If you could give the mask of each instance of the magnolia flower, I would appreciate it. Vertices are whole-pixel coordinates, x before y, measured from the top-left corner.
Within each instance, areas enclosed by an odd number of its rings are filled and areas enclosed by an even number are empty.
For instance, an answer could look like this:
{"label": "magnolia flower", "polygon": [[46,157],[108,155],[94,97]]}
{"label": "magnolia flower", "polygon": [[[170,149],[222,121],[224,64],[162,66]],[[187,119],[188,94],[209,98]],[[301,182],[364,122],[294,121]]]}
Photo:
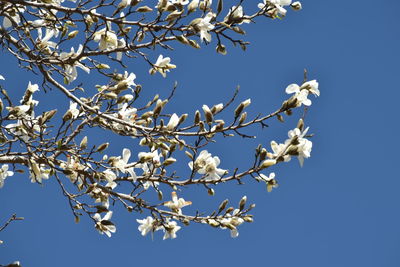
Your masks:
{"label": "magnolia flower", "polygon": [[43,179],[49,179],[50,169],[44,169],[45,164],[40,164],[40,165],[34,162],[32,162],[30,167],[30,175],[31,183],[33,183],[37,182],[41,184]]}
{"label": "magnolia flower", "polygon": [[141,220],[137,219],[136,221],[140,224],[138,228],[138,229],[141,233],[142,236],[146,236],[149,232],[154,232],[161,229],[160,225],[159,227],[157,221],[152,218],[154,217],[149,216],[146,218]]}
{"label": "magnolia flower", "polygon": [[[74,183],[77,181],[78,177],[78,171],[86,169],[84,168],[86,167],[79,163],[79,159],[78,161],[75,157],[72,157],[68,155],[67,158],[67,162],[62,162],[60,165],[61,168],[67,171],[67,172],[66,176],[69,178],[72,183]],[[81,180],[81,178],[79,182],[83,182]]]}
{"label": "magnolia flower", "polygon": [[244,16],[243,7],[241,6],[234,6],[230,8],[228,13],[226,17],[224,19],[225,22],[229,24],[236,23],[240,24],[245,23],[249,23],[252,21]]}
{"label": "magnolia flower", "polygon": [[77,103],[72,101],[70,101],[70,106],[68,111],[67,112],[71,113],[72,119],[76,119],[79,115],[79,109],[77,109]]}
{"label": "magnolia flower", "polygon": [[131,155],[131,151],[129,149],[125,148],[124,147],[122,154],[122,160],[121,157],[118,157],[114,160],[113,165],[115,167],[120,171],[123,173],[129,173],[132,178],[135,179],[136,179],[136,175],[133,167],[129,168],[125,168],[128,164],[129,159]]}
{"label": "magnolia flower", "polygon": [[116,232],[116,228],[115,226],[110,220],[112,216],[112,211],[108,211],[105,216],[102,219],[99,213],[96,213],[93,217],[93,218],[96,222],[95,227],[99,232],[101,234],[105,234],[109,237],[111,237],[111,233],[115,233]]}
{"label": "magnolia flower", "polygon": [[133,73],[129,73],[126,71],[125,71],[123,76],[122,76],[121,80],[117,81],[116,85],[110,88],[109,90],[114,91],[120,92],[127,89],[133,87],[131,86],[136,86],[135,82],[133,81],[136,79],[136,75]]}
{"label": "magnolia flower", "polygon": [[231,237],[234,238],[238,237],[239,233],[237,229],[237,226],[241,225],[244,221],[243,219],[237,216],[236,216],[240,211],[239,209],[235,209],[231,214],[228,213],[226,218],[222,219],[220,223],[222,225],[221,228],[224,229],[229,228],[230,230]]}
{"label": "magnolia flower", "polygon": [[199,5],[200,9],[204,11],[205,11],[210,8],[212,4],[212,0],[202,0]]}
{"label": "magnolia flower", "polygon": [[9,132],[15,136],[16,136],[25,142],[27,142],[30,138],[29,132],[33,132],[29,129],[30,127],[33,131],[38,132],[40,131],[40,126],[30,119],[29,120],[29,116],[28,116],[26,121],[22,122],[23,121],[19,120],[14,124],[9,124],[4,127],[9,131]]}
{"label": "magnolia flower", "polygon": [[275,179],[275,174],[273,171],[269,176],[262,174],[261,174],[255,178],[258,180],[260,180],[265,182],[267,186],[267,191],[270,192],[271,192],[273,188],[277,188],[278,186],[278,184],[276,180]]}
{"label": "magnolia flower", "polygon": [[32,107],[29,105],[18,105],[20,106],[10,107],[6,107],[7,110],[9,110],[10,114],[14,114],[13,115],[18,117],[22,116],[26,116],[27,115],[26,112]]}
{"label": "magnolia flower", "polygon": [[2,14],[3,17],[4,15],[3,24],[3,28],[7,29],[13,26],[13,23],[18,24],[21,22],[20,15],[21,12],[22,14],[25,10],[25,7],[18,5],[11,5],[7,4],[4,8],[3,6],[3,10],[8,11],[6,17],[5,14]]}
{"label": "magnolia flower", "polygon": [[283,16],[285,16],[287,11],[283,6],[286,6],[291,4],[292,0],[263,0],[263,3],[259,3],[258,6],[259,9],[262,9],[268,6],[272,6],[271,5],[276,8],[276,11]]}
{"label": "magnolia flower", "polygon": [[107,181],[106,187],[113,189],[117,186],[117,183],[114,181],[117,177],[115,173],[109,169],[105,169],[107,170],[103,171],[104,176]]}
{"label": "magnolia flower", "polygon": [[175,112],[171,117],[166,127],[168,131],[173,131],[178,124],[179,122],[179,118]]}
{"label": "magnolia flower", "polygon": [[9,176],[13,176],[14,174],[14,172],[10,171],[8,171],[9,167],[7,164],[4,164],[0,169],[0,187],[1,189],[4,185],[4,182],[7,177]]}
{"label": "magnolia flower", "polygon": [[297,101],[296,106],[301,106],[301,104],[306,105],[304,106],[309,106],[313,103],[308,98],[308,94],[310,93],[316,96],[320,96],[320,92],[318,88],[319,86],[318,82],[315,79],[311,81],[306,82],[300,86],[296,84],[290,84],[285,90],[287,94],[293,94],[294,92],[294,97]]}
{"label": "magnolia flower", "polygon": [[55,48],[57,47],[57,43],[49,40],[52,39],[50,38],[57,37],[59,32],[57,29],[53,28],[46,28],[46,33],[44,37],[43,36],[42,32],[42,28],[39,28],[37,29],[38,33],[38,37],[36,41],[37,43],[38,48],[45,51],[46,52],[50,52],[50,48],[56,49]]}
{"label": "magnolia flower", "polygon": [[118,106],[119,110],[118,113],[118,117],[122,120],[129,122],[131,122],[135,120],[137,116],[136,114],[137,110],[136,108],[128,108],[128,103],[124,103],[124,104],[121,105],[120,103]]}
{"label": "magnolia flower", "polygon": [[[73,64],[72,65],[68,64],[64,65],[65,69],[66,81],[69,83],[73,82],[77,77],[77,70],[76,68],[78,67],[84,71],[89,74],[90,73],[90,69],[81,63],[80,64],[80,60],[84,60],[86,58],[80,58],[79,60],[75,60]],[[68,52],[63,52],[60,54],[60,58],[63,62],[64,61],[68,59],[73,59],[82,54],[83,50],[83,46],[80,44],[78,49],[76,53],[73,47],[71,47],[71,52],[67,53]]]}
{"label": "magnolia flower", "polygon": [[291,156],[286,154],[285,151],[287,147],[287,145],[283,144],[279,144],[274,141],[271,141],[271,148],[273,151],[273,153],[268,154],[269,157],[275,159],[276,159],[279,157],[283,157],[283,161],[287,162],[291,160]]}
{"label": "magnolia flower", "polygon": [[98,31],[93,34],[94,41],[99,42],[99,49],[101,50],[114,49],[118,47],[118,40],[117,35],[111,30],[111,26],[109,23],[108,26]]}
{"label": "magnolia flower", "polygon": [[168,0],[173,4],[183,5],[181,6],[186,5],[189,3],[189,0]]}
{"label": "magnolia flower", "polygon": [[180,214],[182,214],[181,208],[192,204],[192,202],[190,201],[186,201],[182,198],[178,198],[176,192],[172,192],[171,194],[172,200],[164,203],[164,207],[165,206],[169,208],[174,212]]}
{"label": "magnolia flower", "polygon": [[170,64],[171,59],[169,57],[165,57],[165,58],[160,54],[156,62],[153,66],[154,67],[150,69],[149,72],[152,76],[154,74],[158,71],[164,78],[166,77],[166,73],[170,71],[170,69],[172,69],[176,68],[176,65],[172,64]]}
{"label": "magnolia flower", "polygon": [[138,157],[141,162],[149,162],[156,163],[154,164],[160,163],[160,153],[159,155],[158,150],[154,150],[153,152],[142,152],[138,153]]}
{"label": "magnolia flower", "polygon": [[289,138],[285,143],[290,144],[294,143],[293,140],[295,140],[295,144],[294,144],[297,149],[296,151],[300,166],[303,166],[304,160],[304,158],[309,158],[311,155],[312,146],[312,142],[305,138],[304,137],[307,133],[309,128],[307,127],[304,131],[300,131],[300,129],[296,128],[292,130],[291,129],[288,133]]}
{"label": "magnolia flower", "polygon": [[204,175],[204,179],[207,181],[216,181],[220,179],[222,175],[226,174],[227,171],[219,168],[216,168],[220,165],[220,160],[217,156],[213,157],[212,156],[207,150],[202,150],[204,151],[201,151],[199,156],[195,161],[193,167],[193,162],[189,162],[188,166],[189,164],[190,169],[195,170],[200,174]]}
{"label": "magnolia flower", "polygon": [[182,228],[176,224],[178,223],[175,221],[169,221],[167,218],[167,221],[163,228],[164,232],[163,240],[170,238],[172,239],[176,238],[176,232]]}
{"label": "magnolia flower", "polygon": [[197,32],[200,32],[200,37],[201,41],[205,40],[208,42],[212,41],[211,40],[211,34],[207,31],[209,31],[215,28],[216,27],[209,22],[214,18],[215,14],[211,13],[213,12],[208,12],[204,18],[200,18],[195,20],[191,23],[194,28]]}

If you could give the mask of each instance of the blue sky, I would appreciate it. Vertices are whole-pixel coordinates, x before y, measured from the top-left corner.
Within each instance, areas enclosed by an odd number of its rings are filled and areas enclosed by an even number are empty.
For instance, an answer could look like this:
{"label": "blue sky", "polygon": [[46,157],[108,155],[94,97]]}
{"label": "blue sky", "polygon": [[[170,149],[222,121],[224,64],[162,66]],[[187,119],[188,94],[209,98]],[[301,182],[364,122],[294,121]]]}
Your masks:
{"label": "blue sky", "polygon": [[[67,203],[54,181],[49,180],[42,186],[31,184],[27,177],[19,175],[9,178],[0,193],[0,220],[4,221],[13,213],[25,217],[24,221],[14,223],[0,234],[0,239],[6,242],[0,248],[0,263],[7,263],[19,259],[24,266],[121,266],[158,265],[190,266],[217,265],[236,266],[260,264],[277,267],[302,266],[323,267],[395,267],[400,266],[400,207],[398,153],[400,147],[397,140],[400,91],[398,84],[400,55],[400,18],[398,14],[400,2],[394,0],[337,2],[304,0],[302,12],[289,11],[284,21],[259,20],[245,29],[251,45],[245,53],[228,45],[228,56],[216,55],[213,45],[198,51],[178,45],[175,51],[155,51],[172,57],[173,63],[179,67],[166,78],[149,76],[147,67],[141,67],[142,62],[134,62],[129,66],[149,95],[156,92],[166,96],[176,79],[180,83],[175,98],[170,104],[169,111],[180,113],[191,113],[205,104],[212,105],[226,100],[239,83],[241,90],[238,99],[252,98],[251,113],[274,111],[286,96],[284,90],[288,84],[301,81],[306,67],[310,79],[318,79],[322,97],[313,100],[313,104],[307,115],[306,124],[314,135],[312,156],[301,169],[296,159],[275,169],[280,187],[268,194],[263,186],[248,180],[244,186],[226,185],[216,188],[216,195],[210,198],[201,187],[189,188],[183,194],[183,198],[193,200],[193,209],[211,209],[228,196],[236,204],[246,194],[249,202],[258,204],[253,211],[255,223],[239,226],[240,237],[231,239],[228,230],[218,230],[202,225],[191,225],[180,230],[176,240],[162,241],[162,234],[156,233],[153,239],[149,236],[143,238],[137,230],[136,219],[148,216],[131,214],[117,208],[114,216],[118,229],[112,239],[99,235],[87,218],[75,225]],[[295,126],[295,116],[283,124],[273,120],[267,130],[254,129],[259,137],[255,140],[224,140],[208,149],[221,157],[221,167],[245,166],[251,160],[251,148],[260,143],[267,145],[270,140],[284,141],[286,132]],[[5,55],[5,50],[1,55],[0,73],[5,76],[12,92],[20,93],[30,79],[25,72],[18,69],[16,61]],[[61,95],[51,92],[42,101],[50,107]],[[125,144],[113,149],[114,154],[120,153]]]}

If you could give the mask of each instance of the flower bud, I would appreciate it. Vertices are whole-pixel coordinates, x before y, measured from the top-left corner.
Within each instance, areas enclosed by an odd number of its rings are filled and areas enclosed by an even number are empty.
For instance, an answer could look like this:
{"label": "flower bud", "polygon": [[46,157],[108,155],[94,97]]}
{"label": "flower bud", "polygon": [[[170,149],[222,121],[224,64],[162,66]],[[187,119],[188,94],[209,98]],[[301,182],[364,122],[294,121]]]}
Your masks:
{"label": "flower bud", "polygon": [[202,108],[205,114],[206,120],[206,121],[209,125],[213,122],[214,118],[213,120],[213,115],[211,111],[207,105],[203,105]]}
{"label": "flower bud", "polygon": [[295,3],[294,1],[291,5],[292,9],[298,11],[302,9],[302,5],[301,2],[297,1]]}
{"label": "flower bud", "polygon": [[222,103],[215,105],[211,108],[211,112],[213,113],[214,116],[217,112],[218,114],[223,108],[224,107]]}
{"label": "flower bud", "polygon": [[163,163],[164,166],[167,166],[172,164],[176,162],[176,159],[171,157],[169,158],[167,158]]}
{"label": "flower bud", "polygon": [[108,142],[102,144],[97,148],[96,152],[101,152],[108,148],[109,144]]}
{"label": "flower bud", "polygon": [[218,213],[222,212],[226,207],[229,201],[227,200],[229,199],[225,199],[220,205],[219,208]]}
{"label": "flower bud", "polygon": [[239,125],[243,124],[247,117],[247,112],[243,112],[245,113],[242,113],[240,118],[239,121]]}
{"label": "flower bud", "polygon": [[247,196],[243,196],[239,203],[239,210],[243,210],[245,206],[247,200]]}
{"label": "flower bud", "polygon": [[196,124],[196,125],[200,122],[201,118],[201,114],[200,114],[199,110],[196,110],[195,115],[194,124]]}
{"label": "flower bud", "polygon": [[208,195],[213,196],[215,195],[215,193],[214,189],[210,188],[208,188]]}
{"label": "flower bud", "polygon": [[144,13],[153,11],[153,9],[147,6],[141,6],[143,7],[138,7],[136,10],[137,12]]}
{"label": "flower bud", "polygon": [[223,55],[226,55],[227,53],[225,45],[222,44],[218,44],[216,48],[216,52]]}
{"label": "flower bud", "polygon": [[270,159],[266,159],[268,160],[265,160],[261,163],[260,168],[263,169],[267,168],[276,164],[276,160]]}
{"label": "flower bud", "polygon": [[67,37],[68,40],[73,38],[76,37],[79,32],[80,31],[77,30],[70,32]]}
{"label": "flower bud", "polygon": [[87,136],[85,136],[80,143],[80,148],[82,149],[86,149],[87,148],[87,144],[88,140]]}

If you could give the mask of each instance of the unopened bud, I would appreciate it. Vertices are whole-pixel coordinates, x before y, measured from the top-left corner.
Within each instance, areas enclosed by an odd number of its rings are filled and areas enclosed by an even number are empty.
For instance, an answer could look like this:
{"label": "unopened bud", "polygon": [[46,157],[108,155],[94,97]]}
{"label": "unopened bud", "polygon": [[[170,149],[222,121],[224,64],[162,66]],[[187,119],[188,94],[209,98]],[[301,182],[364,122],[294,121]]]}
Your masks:
{"label": "unopened bud", "polygon": [[209,125],[213,122],[214,118],[213,119],[213,115],[211,111],[207,105],[203,105],[202,107],[204,114],[205,112],[206,121]]}
{"label": "unopened bud", "polygon": [[80,148],[82,149],[86,149],[87,148],[87,144],[88,140],[87,136],[85,136],[80,143]]}
{"label": "unopened bud", "polygon": [[305,130],[304,129],[304,122],[302,118],[300,118],[297,124],[297,128],[301,131]]}
{"label": "unopened bud", "polygon": [[164,166],[167,166],[172,164],[176,162],[176,159],[171,157],[169,158],[167,158],[163,163]]}
{"label": "unopened bud", "polygon": [[102,144],[97,148],[96,152],[101,152],[108,148],[109,144],[108,142]]}
{"label": "unopened bud", "polygon": [[153,9],[147,6],[141,6],[143,7],[139,7],[135,10],[138,12],[145,13],[145,12],[149,12],[153,11]]}
{"label": "unopened bud", "polygon": [[208,195],[213,196],[215,195],[215,193],[214,189],[210,188],[208,188]]}
{"label": "unopened bud", "polygon": [[201,119],[201,115],[199,111],[200,110],[196,110],[195,114],[194,123],[195,124],[197,125],[200,121]]}
{"label": "unopened bud", "polygon": [[302,9],[302,5],[301,2],[297,1],[295,3],[294,1],[291,5],[292,9],[298,11]]}
{"label": "unopened bud", "polygon": [[229,201],[227,200],[229,199],[225,199],[220,205],[219,208],[218,213],[222,212],[226,207]]}
{"label": "unopened bud", "polygon": [[243,124],[247,117],[247,112],[243,112],[245,113],[242,113],[240,118],[239,121],[239,125]]}
{"label": "unopened bud", "polygon": [[216,51],[216,52],[220,54],[225,55],[227,54],[226,48],[223,44],[219,44],[218,46],[217,44]]}
{"label": "unopened bud", "polygon": [[247,200],[247,196],[243,196],[239,203],[239,210],[243,210],[245,206]]}
{"label": "unopened bud", "polygon": [[276,160],[270,159],[266,159],[268,160],[265,160],[261,163],[260,168],[262,169],[267,168],[276,164]]}

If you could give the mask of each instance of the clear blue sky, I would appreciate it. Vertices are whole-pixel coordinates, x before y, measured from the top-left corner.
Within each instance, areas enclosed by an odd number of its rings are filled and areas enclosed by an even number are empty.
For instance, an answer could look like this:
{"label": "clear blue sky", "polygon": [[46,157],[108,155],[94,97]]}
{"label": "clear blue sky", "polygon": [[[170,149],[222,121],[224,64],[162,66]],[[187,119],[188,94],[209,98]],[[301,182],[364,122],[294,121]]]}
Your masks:
{"label": "clear blue sky", "polygon": [[[245,186],[223,185],[212,199],[199,187],[187,190],[183,196],[193,201],[193,208],[212,208],[228,196],[236,204],[242,195],[247,195],[249,201],[257,204],[254,223],[240,226],[238,239],[231,239],[227,230],[217,230],[206,226],[191,225],[180,230],[176,240],[162,241],[162,235],[142,237],[137,230],[136,218],[148,216],[131,214],[118,209],[114,216],[118,229],[112,239],[99,235],[88,218],[76,225],[66,202],[54,181],[46,181],[43,187],[29,182],[27,177],[20,175],[9,178],[0,193],[0,221],[4,221],[13,213],[27,218],[22,222],[16,222],[0,234],[0,239],[6,242],[0,246],[0,264],[20,260],[23,266],[57,267],[82,266],[205,266],[251,266],[298,267],[354,267],[400,267],[400,202],[399,147],[398,137],[399,127],[400,27],[400,2],[393,0],[371,1],[320,1],[304,0],[302,12],[289,11],[284,21],[258,20],[257,24],[246,28],[251,45],[246,53],[228,46],[228,56],[217,55],[212,47],[198,51],[180,46],[173,52],[161,52],[171,57],[178,68],[166,79],[147,76],[148,67],[141,69],[139,63],[130,65],[149,94],[159,91],[166,96],[175,79],[180,83],[175,100],[171,103],[170,110],[179,113],[192,111],[202,105],[220,103],[230,95],[237,84],[241,86],[240,99],[252,98],[251,113],[273,111],[286,96],[283,91],[288,84],[301,81],[304,67],[308,69],[310,79],[318,79],[322,97],[314,100],[305,122],[314,134],[312,157],[306,161],[302,169],[296,160],[275,169],[281,187],[268,194],[264,187],[249,180]],[[223,166],[243,166],[252,159],[247,149],[259,143],[267,144],[272,138],[283,142],[284,134],[296,124],[292,119],[283,124],[273,121],[270,128],[260,132],[257,140],[244,143],[238,138],[235,143],[224,141],[212,148],[221,158]],[[22,92],[29,80],[12,59],[4,55],[5,51],[0,56],[0,73],[6,77],[15,91]],[[50,92],[47,105],[51,106],[54,94]],[[114,153],[120,153],[123,144]]]}

